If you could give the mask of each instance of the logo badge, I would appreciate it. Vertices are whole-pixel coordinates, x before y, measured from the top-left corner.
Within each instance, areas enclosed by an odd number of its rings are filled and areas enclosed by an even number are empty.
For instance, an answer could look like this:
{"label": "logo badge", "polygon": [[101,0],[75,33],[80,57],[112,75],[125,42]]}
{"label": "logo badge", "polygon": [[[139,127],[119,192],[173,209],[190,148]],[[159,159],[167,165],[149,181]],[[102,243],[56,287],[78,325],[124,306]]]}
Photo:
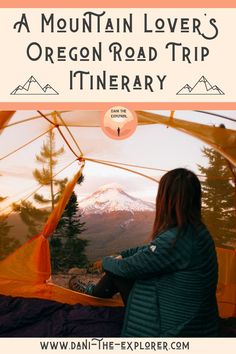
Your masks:
{"label": "logo badge", "polygon": [[103,114],[102,118],[102,122],[101,126],[104,133],[110,138],[117,140],[123,140],[128,138],[135,132],[137,125],[137,118],[135,113],[128,109],[124,107],[120,106],[113,106]]}

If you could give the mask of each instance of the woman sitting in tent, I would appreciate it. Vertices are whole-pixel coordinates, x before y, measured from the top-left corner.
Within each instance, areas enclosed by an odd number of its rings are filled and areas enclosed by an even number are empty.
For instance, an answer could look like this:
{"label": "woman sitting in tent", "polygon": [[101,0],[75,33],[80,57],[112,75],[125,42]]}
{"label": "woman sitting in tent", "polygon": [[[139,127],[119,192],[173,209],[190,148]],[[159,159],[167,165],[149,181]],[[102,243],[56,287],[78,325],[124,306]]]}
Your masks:
{"label": "woman sitting in tent", "polygon": [[152,235],[152,241],[147,245],[123,251],[119,257],[105,257],[102,262],[105,274],[97,285],[90,285],[84,290],[95,297],[109,298],[119,292],[126,306],[126,313],[123,327],[122,336],[135,337],[173,337],[177,336],[186,337],[212,337],[218,335],[218,311],[216,299],[216,291],[218,276],[218,268],[214,243],[210,234],[201,220],[201,186],[196,174],[183,168],[179,168],[166,173],[161,179],[156,201],[156,215]]}

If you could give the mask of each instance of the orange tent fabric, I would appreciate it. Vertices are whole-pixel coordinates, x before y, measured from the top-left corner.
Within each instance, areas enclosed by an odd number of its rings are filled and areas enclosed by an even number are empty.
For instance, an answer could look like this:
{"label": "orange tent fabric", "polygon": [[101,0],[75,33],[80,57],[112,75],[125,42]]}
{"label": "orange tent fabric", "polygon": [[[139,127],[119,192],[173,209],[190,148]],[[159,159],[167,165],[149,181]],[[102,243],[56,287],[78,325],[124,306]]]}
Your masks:
{"label": "orange tent fabric", "polygon": [[146,121],[147,124],[163,124],[183,132],[184,133],[191,135],[201,140],[211,146],[217,151],[221,154],[227,159],[236,167],[236,131],[234,130],[211,126],[206,125],[198,123],[191,122],[170,117],[170,118],[159,115],[153,113],[137,111],[137,115],[140,123]]}
{"label": "orange tent fabric", "polygon": [[4,112],[0,112],[0,132],[1,134],[1,130],[3,126],[7,124],[8,120],[14,115],[15,111],[2,111]]}
{"label": "orange tent fabric", "polygon": [[219,310],[221,317],[227,317],[236,316],[236,250],[232,250],[220,248],[217,248],[217,252],[219,268],[219,276],[217,294],[217,298]]}
{"label": "orange tent fabric", "polygon": [[[27,242],[4,260],[0,262],[0,293],[5,295],[43,298],[73,304],[78,302],[85,305],[106,306],[121,306],[121,300],[109,300],[99,299],[86,295],[77,293],[60,287],[50,283],[50,256],[48,239],[54,231],[57,224],[69,199],[77,181],[81,175],[85,160],[81,159],[81,164],[78,171],[71,182],[67,186],[59,202],[50,216],[42,232],[31,240]],[[199,138],[213,147],[229,160],[232,164],[236,165],[236,131],[225,129],[206,126],[202,124],[193,123],[144,112],[137,112],[141,124],[157,123],[167,125]],[[219,279],[218,300],[221,317],[236,315],[236,252],[225,249],[218,249],[218,257],[220,273]],[[0,129],[7,122],[14,112],[0,112]]]}
{"label": "orange tent fabric", "polygon": [[38,235],[24,244],[18,249],[0,262],[0,293],[4,295],[30,297],[34,297],[58,301],[71,304],[80,303],[84,305],[105,306],[119,306],[123,303],[119,300],[108,300],[98,299],[93,297],[68,290],[50,283],[51,268],[50,263],[50,255],[48,239],[54,231],[75,186],[82,173],[83,164],[78,172],[67,186],[59,202],[49,217],[41,234]]}

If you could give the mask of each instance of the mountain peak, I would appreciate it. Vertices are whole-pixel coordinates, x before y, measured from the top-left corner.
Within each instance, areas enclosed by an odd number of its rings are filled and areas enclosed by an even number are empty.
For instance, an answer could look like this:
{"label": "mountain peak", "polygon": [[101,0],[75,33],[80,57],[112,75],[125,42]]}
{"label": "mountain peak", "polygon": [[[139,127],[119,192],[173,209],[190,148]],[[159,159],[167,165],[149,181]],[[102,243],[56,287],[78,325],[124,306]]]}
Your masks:
{"label": "mountain peak", "polygon": [[140,199],[134,197],[125,192],[120,184],[112,183],[111,184],[107,184],[100,187],[92,194],[84,199],[79,203],[81,211],[85,214],[100,214],[113,212],[124,211],[132,212],[130,213],[141,211],[154,211],[155,207],[153,203],[147,202]]}
{"label": "mountain peak", "polygon": [[204,75],[202,75],[199,80],[195,83],[195,85],[191,87],[189,84],[185,84],[176,94],[179,95],[215,95],[217,94],[224,95],[224,92],[217,86],[216,85],[212,86],[211,84]]}
{"label": "mountain peak", "polygon": [[27,80],[30,82],[36,82],[37,81],[34,76],[29,76],[31,77]]}
{"label": "mountain peak", "polygon": [[201,76],[202,77],[198,80],[201,82],[202,81],[209,81],[204,77],[206,76]]}
{"label": "mountain peak", "polygon": [[41,94],[54,95],[59,93],[55,90],[55,88],[54,90],[50,84],[46,84],[45,88],[44,86],[43,88],[32,74],[23,86],[22,85],[18,85],[11,93],[13,95],[27,95],[25,94],[32,95],[43,95]]}
{"label": "mountain peak", "polygon": [[122,191],[122,186],[117,183],[110,183],[105,185],[104,185],[98,188],[97,192],[103,192],[111,189],[115,190],[113,189],[120,191],[118,192]]}

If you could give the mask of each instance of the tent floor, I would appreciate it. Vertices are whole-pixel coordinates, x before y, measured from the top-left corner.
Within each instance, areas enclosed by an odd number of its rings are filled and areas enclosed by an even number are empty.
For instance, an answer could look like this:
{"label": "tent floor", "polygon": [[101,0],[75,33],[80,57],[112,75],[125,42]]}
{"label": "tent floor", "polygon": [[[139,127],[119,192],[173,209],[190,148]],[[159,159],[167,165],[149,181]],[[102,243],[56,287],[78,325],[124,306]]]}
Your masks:
{"label": "tent floor", "polygon": [[[101,307],[83,306],[79,304],[73,305],[63,304],[58,302],[33,298],[27,298],[13,297],[0,295],[0,337],[92,337],[120,337],[124,315],[124,307]],[[231,317],[227,319],[221,319],[220,337],[236,337],[236,318]]]}
{"label": "tent floor", "polygon": [[79,304],[73,305],[63,304],[58,302],[33,298],[24,298],[5,296],[0,295],[0,337],[119,337],[121,332],[124,314],[124,308],[118,307],[97,307],[83,306]]}

